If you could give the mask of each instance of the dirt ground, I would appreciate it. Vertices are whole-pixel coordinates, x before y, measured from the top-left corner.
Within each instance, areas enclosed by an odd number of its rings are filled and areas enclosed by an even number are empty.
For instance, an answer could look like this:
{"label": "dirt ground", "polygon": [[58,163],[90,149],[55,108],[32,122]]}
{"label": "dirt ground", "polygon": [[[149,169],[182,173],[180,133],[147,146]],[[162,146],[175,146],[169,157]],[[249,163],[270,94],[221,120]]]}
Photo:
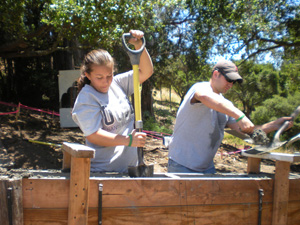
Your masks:
{"label": "dirt ground", "polygon": [[[74,128],[66,129],[60,128],[59,119],[57,116],[53,116],[46,114],[41,114],[26,110],[22,110],[22,112],[16,120],[16,114],[0,116],[0,122],[1,126],[0,131],[1,136],[0,143],[0,173],[5,173],[8,171],[16,169],[60,170],[62,163],[62,153],[60,145],[64,142],[80,143],[84,145],[84,138],[79,128]],[[242,156],[238,150],[245,146],[235,146],[231,143],[223,143],[218,152],[215,158],[215,164],[218,173],[246,173],[247,165],[247,158]],[[167,172],[168,149],[163,146],[162,140],[158,138],[148,137],[145,149],[145,158],[146,164],[154,164],[155,173]],[[261,166],[261,172],[273,173],[275,168],[273,161],[267,160],[263,160]],[[300,165],[292,165],[290,171],[300,173]],[[0,107],[0,112],[11,111],[11,109]],[[43,144],[32,142],[33,141],[43,142]],[[51,145],[45,145],[45,143],[51,143]]]}

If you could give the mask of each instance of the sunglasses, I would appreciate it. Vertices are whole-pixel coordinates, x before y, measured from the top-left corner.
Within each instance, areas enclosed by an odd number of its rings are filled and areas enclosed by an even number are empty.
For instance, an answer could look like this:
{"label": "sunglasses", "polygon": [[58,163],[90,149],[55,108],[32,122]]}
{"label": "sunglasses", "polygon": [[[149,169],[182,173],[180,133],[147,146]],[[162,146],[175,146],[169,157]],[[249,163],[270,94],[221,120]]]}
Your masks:
{"label": "sunglasses", "polygon": [[226,75],[222,72],[222,70],[217,68],[216,70],[222,75],[223,75],[227,82],[235,84],[236,82],[236,80],[232,80]]}

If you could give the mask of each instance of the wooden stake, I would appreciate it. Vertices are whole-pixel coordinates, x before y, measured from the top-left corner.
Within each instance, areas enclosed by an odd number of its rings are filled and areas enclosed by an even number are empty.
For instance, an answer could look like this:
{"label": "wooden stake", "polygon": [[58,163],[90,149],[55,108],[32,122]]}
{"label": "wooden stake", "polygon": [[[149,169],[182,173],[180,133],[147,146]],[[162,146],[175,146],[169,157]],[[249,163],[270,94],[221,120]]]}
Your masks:
{"label": "wooden stake", "polygon": [[15,120],[17,123],[20,113],[20,101],[17,108],[16,118]]}
{"label": "wooden stake", "polygon": [[62,166],[62,170],[69,170],[71,166],[71,156],[68,152],[64,151],[63,152],[63,159]]}
{"label": "wooden stake", "polygon": [[256,158],[248,157],[247,173],[253,173],[257,174],[260,173],[260,164],[261,160],[260,158]]}
{"label": "wooden stake", "polygon": [[95,150],[89,147],[83,145],[71,143],[64,142],[62,147],[64,154],[63,168],[66,169],[70,166],[71,161],[70,184],[69,200],[68,215],[68,225],[88,225],[88,206],[89,192],[90,162],[90,158],[95,158]]}
{"label": "wooden stake", "polygon": [[23,225],[23,211],[22,190],[22,181],[21,179],[17,180],[15,179],[13,180],[0,180],[0,218],[1,225],[7,225],[11,224],[18,225]]}
{"label": "wooden stake", "polygon": [[88,200],[90,168],[90,158],[76,158],[72,157],[71,160],[70,186],[69,204],[68,215],[68,225],[88,225]]}
{"label": "wooden stake", "polygon": [[283,225],[287,224],[288,205],[289,197],[289,181],[290,163],[288,162],[280,161],[276,161],[275,179],[274,186],[273,208],[272,225]]}

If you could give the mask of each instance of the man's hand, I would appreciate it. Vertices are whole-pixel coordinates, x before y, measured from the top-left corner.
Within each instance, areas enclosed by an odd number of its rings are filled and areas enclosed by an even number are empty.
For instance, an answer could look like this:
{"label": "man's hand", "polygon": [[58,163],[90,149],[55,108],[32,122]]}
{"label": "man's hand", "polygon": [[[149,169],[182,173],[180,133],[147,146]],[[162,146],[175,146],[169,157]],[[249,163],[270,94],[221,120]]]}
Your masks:
{"label": "man's hand", "polygon": [[277,130],[282,126],[284,122],[289,121],[289,124],[286,130],[290,129],[293,125],[292,117],[282,117],[278,119],[273,122],[274,129]]}
{"label": "man's hand", "polygon": [[245,116],[241,119],[241,120],[237,122],[238,125],[240,129],[243,133],[252,134],[253,132],[255,127],[253,123]]}

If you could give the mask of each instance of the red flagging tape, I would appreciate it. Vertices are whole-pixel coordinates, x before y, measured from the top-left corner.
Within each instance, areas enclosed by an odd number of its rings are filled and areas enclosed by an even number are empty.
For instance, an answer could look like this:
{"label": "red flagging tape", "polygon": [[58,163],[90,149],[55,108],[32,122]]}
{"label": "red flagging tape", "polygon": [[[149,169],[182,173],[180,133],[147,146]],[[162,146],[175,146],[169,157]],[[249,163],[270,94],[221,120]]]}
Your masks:
{"label": "red flagging tape", "polygon": [[[20,103],[19,105],[20,105],[20,108],[24,108],[30,110],[37,111],[53,115],[60,116],[60,114],[56,112],[52,111],[47,111],[40,109],[27,106],[24,105]],[[18,107],[18,105],[12,104],[13,103],[8,103],[0,101],[0,104],[9,106],[14,107]],[[4,113],[0,113],[0,115],[4,115],[17,113],[18,111],[18,110],[14,112]]]}

